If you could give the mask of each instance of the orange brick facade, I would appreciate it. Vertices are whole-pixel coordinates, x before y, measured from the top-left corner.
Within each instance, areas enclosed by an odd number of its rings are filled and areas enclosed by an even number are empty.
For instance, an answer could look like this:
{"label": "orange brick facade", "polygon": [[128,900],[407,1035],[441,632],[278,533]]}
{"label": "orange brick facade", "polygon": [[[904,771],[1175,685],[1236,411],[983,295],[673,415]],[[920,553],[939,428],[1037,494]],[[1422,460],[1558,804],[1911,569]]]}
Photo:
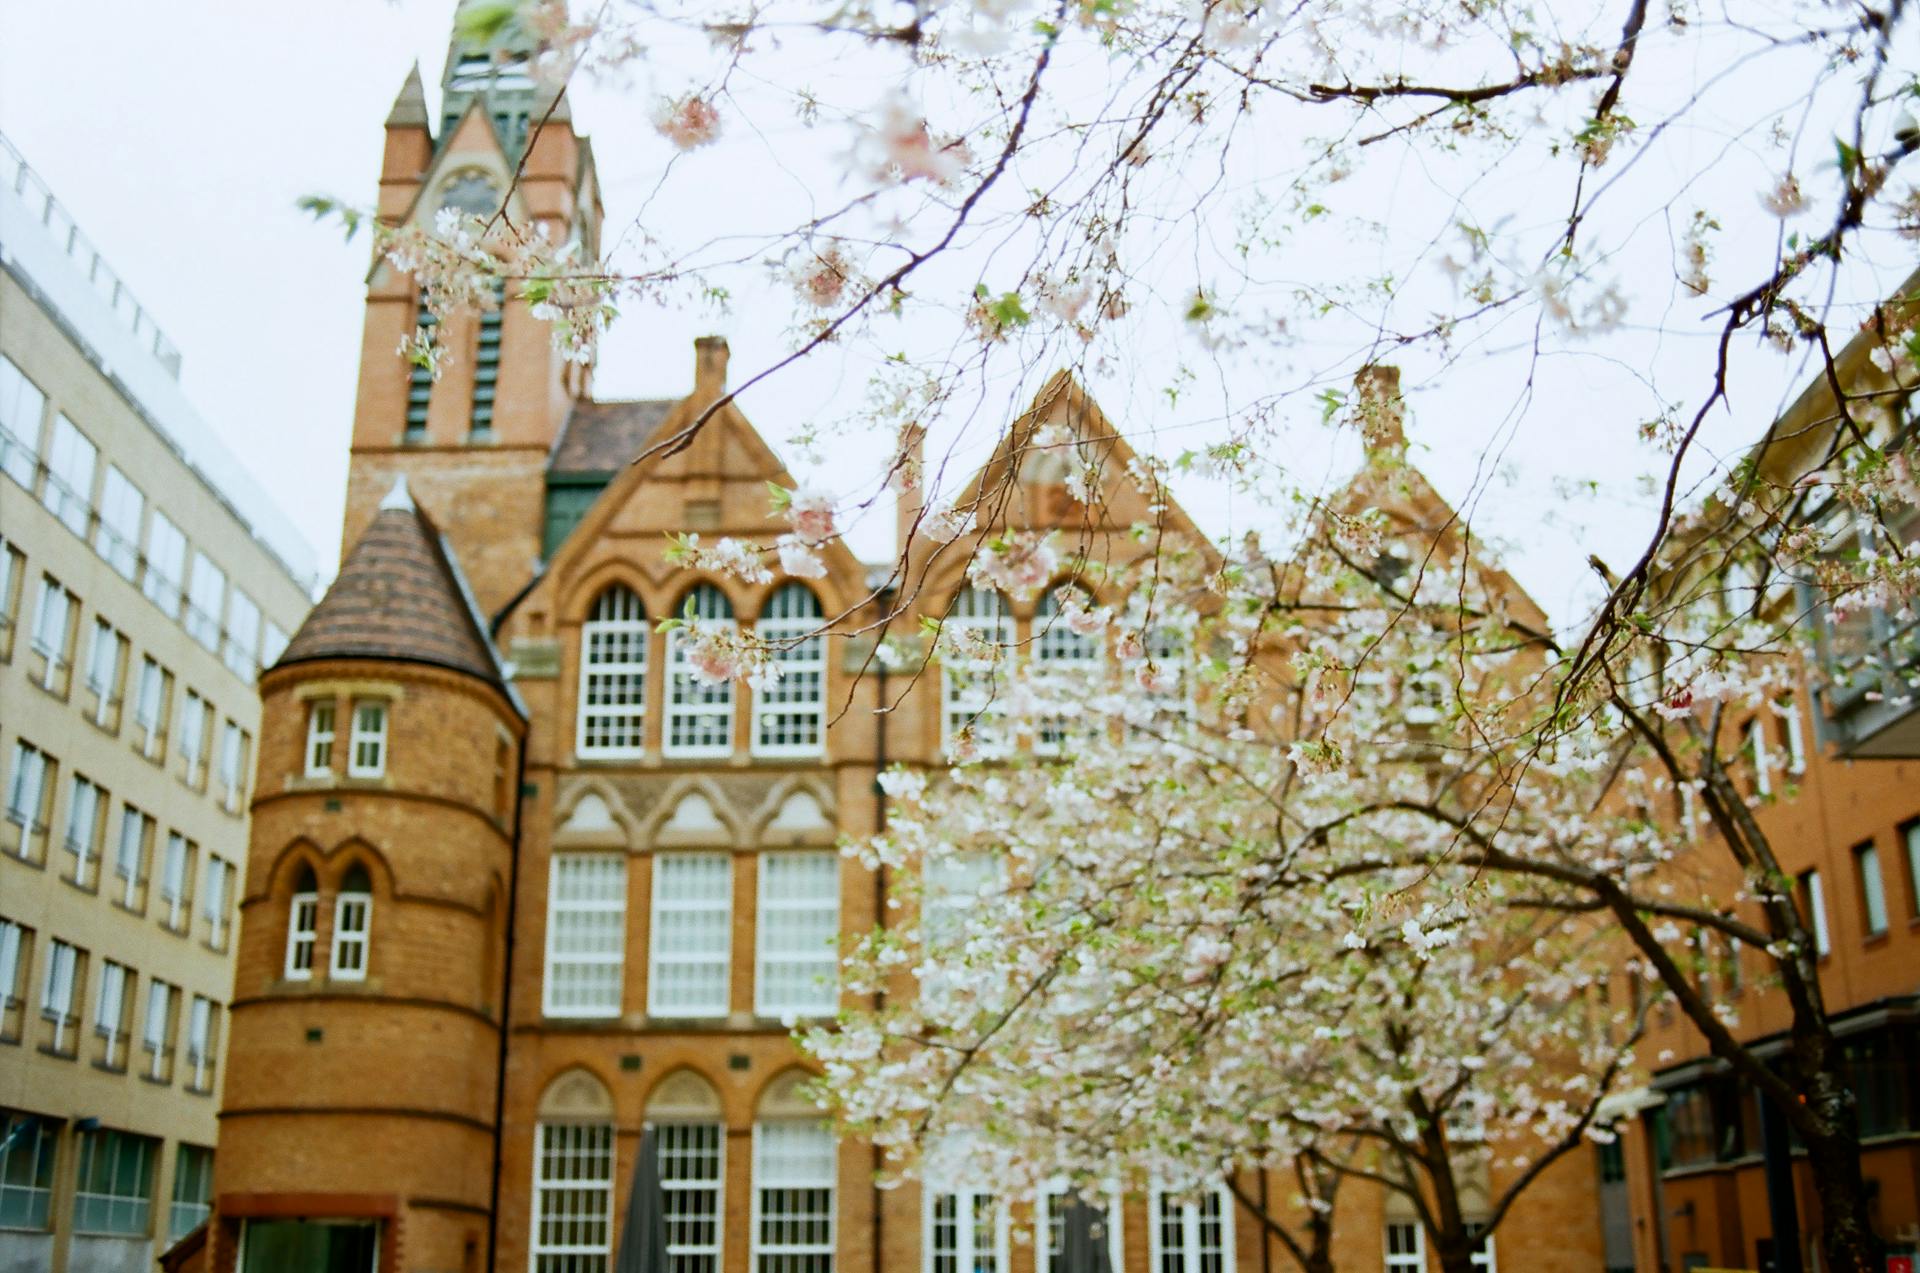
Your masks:
{"label": "orange brick facade", "polygon": [[[768,509],[767,483],[795,484],[739,411],[722,407],[685,452],[632,467],[637,440],[669,437],[724,391],[725,343],[701,342],[690,397],[672,404],[593,404],[588,370],[565,363],[523,303],[505,304],[491,429],[472,429],[478,324],[448,324],[452,360],[419,413],[419,384],[392,351],[418,320],[412,282],[380,264],[371,275],[343,542],[351,549],[381,517],[398,479],[445,541],[510,683],[404,656],[290,660],[267,675],[213,1223],[198,1264],[222,1272],[243,1267],[248,1229],[277,1219],[369,1223],[379,1270],[593,1270],[607,1265],[536,1256],[567,1243],[538,1224],[545,1128],[611,1129],[614,1238],[644,1125],[692,1121],[719,1127],[718,1271],[747,1273],[758,1265],[757,1130],[802,1118],[789,1085],[803,1064],[782,1019],[760,1012],[762,875],[782,855],[819,854],[885,824],[876,776],[890,764],[937,766],[943,753],[939,669],[875,670],[869,637],[831,643],[824,668],[827,727],[817,756],[758,755],[753,691],[736,685],[725,754],[677,759],[663,741],[672,713],[667,637],[648,633],[641,742],[618,759],[581,755],[582,632],[610,587],[630,589],[652,627],[704,582],[720,589],[741,626],[757,622],[777,586],[703,577],[669,560],[670,534],[769,541],[787,526]],[[658,870],[664,854],[724,860],[724,1009],[695,1020],[652,1011]],[[388,125],[379,208],[392,221],[430,216],[457,181],[479,175],[503,190],[517,160],[479,98],[437,138],[405,93]],[[551,1012],[555,860],[620,862],[610,906],[622,937],[614,1003],[597,1016]],[[872,1148],[846,1140],[833,1148],[831,1267],[844,1273],[924,1269],[927,1225],[920,1188],[875,1189]],[[1603,1269],[1599,1154],[1581,1151],[1557,1164],[1524,1196],[1498,1231],[1498,1266],[1510,1270]],[[508,209],[560,238],[599,235],[591,150],[560,109],[536,138]],[[1852,778],[1816,759],[1806,782],[1830,782],[1834,798],[1781,809],[1811,845],[1892,834],[1920,774]],[[1055,486],[1027,482],[1003,520],[1009,526],[1068,523],[1108,560],[1135,553],[1125,529],[1146,513],[1136,492],[1116,486],[1097,526]],[[1901,931],[1869,950],[1837,919],[1835,995],[1863,999],[1911,985],[1916,951],[1903,915]],[[1403,1216],[1382,1191],[1348,1184],[1336,1208],[1336,1267],[1381,1269],[1384,1226]],[[338,890],[356,867],[371,881],[364,973],[342,980],[329,969]],[[836,544],[813,592],[849,631],[880,617],[865,567]],[[1670,1179],[1658,1204],[1645,1162],[1628,1172],[1639,1222],[1635,1268],[1675,1268],[1691,1234],[1655,1249],[1647,1216],[1709,1186]],[[882,882],[851,859],[836,857],[838,930],[855,934],[887,920]],[[556,455],[615,449],[576,524],[554,526]],[[1248,1273],[1293,1267],[1285,1249],[1242,1210],[1223,1266]],[[384,773],[350,774],[350,717],[368,700],[387,704]],[[1059,377],[1014,432],[1057,419],[1112,436],[1096,406]],[[963,581],[963,560],[935,558],[896,633],[911,634],[918,613],[941,614]],[[1128,1271],[1154,1267],[1149,1199],[1128,1200],[1119,1245]],[[298,892],[309,877],[317,886],[311,976],[288,977]],[[331,769],[313,773],[310,728],[316,702],[336,703]],[[1884,1195],[1910,1215],[1916,1149]],[[1239,1182],[1284,1213],[1289,1176]],[[1034,1244],[1012,1240],[1000,1269],[1038,1273]],[[1727,1214],[1727,1189],[1719,1184],[1689,1217]],[[1031,1224],[1031,1199],[1008,1201],[1015,1233]],[[1738,1268],[1738,1250],[1700,1247]],[[1032,603],[1012,607],[1025,637]]]}

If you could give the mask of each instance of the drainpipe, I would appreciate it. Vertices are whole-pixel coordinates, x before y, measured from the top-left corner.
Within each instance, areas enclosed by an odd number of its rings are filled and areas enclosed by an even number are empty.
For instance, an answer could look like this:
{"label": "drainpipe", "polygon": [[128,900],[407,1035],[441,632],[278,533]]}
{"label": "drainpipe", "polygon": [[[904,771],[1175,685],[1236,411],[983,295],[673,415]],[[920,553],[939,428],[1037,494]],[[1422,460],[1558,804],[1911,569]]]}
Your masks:
{"label": "drainpipe", "polygon": [[[874,793],[876,797],[876,832],[885,832],[888,824],[889,798],[878,777],[888,766],[887,730],[888,720],[888,669],[886,663],[875,656],[875,676],[878,710],[876,716]],[[872,1167],[874,1182],[872,1186],[873,1232],[871,1267],[874,1273],[884,1273],[884,1196],[878,1182],[883,1160],[882,1152],[876,1144],[872,1149]],[[883,862],[876,870],[874,881],[874,906],[876,927],[886,927],[888,869]],[[889,590],[880,597],[883,613],[891,609],[894,594]],[[876,1008],[885,1007],[884,984],[876,993]]]}
{"label": "drainpipe", "polygon": [[490,1183],[485,1272],[494,1273],[497,1268],[497,1245],[503,1158],[504,1112],[510,1027],[518,894],[524,802],[526,797],[527,743],[530,738],[530,725],[518,744],[513,820],[510,841],[510,873],[502,957],[502,979],[493,1124],[493,1158]]}

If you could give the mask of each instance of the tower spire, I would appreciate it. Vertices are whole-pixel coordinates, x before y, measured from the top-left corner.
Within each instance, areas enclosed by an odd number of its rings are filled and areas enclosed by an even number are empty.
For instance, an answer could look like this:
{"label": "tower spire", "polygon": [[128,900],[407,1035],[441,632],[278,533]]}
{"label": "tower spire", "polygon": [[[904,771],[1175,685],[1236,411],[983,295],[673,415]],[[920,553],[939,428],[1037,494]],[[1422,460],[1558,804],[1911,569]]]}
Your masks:
{"label": "tower spire", "polygon": [[429,127],[423,84],[417,59],[413,64],[395,100],[384,125],[390,129],[398,127]]}

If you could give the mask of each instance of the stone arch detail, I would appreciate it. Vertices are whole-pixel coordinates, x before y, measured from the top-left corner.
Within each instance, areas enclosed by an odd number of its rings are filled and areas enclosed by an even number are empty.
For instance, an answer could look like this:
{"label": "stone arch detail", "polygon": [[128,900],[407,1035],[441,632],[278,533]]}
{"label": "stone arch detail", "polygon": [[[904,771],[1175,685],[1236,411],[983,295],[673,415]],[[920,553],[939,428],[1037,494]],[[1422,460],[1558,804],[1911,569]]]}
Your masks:
{"label": "stone arch detail", "polygon": [[542,1091],[537,1107],[537,1118],[543,1122],[613,1122],[615,1115],[615,1104],[611,1090],[595,1072],[586,1066],[575,1064],[551,1079]]}
{"label": "stone arch detail", "polygon": [[818,1077],[814,1074],[799,1067],[791,1067],[772,1077],[757,1095],[754,1105],[754,1118],[759,1119],[824,1119],[824,1111],[804,1093],[803,1087]]}
{"label": "stone arch detail", "polygon": [[553,842],[556,847],[585,847],[628,848],[638,844],[641,820],[632,813],[614,786],[595,777],[589,777],[568,785],[556,814]]}
{"label": "stone arch detail", "polygon": [[725,1122],[724,1107],[718,1091],[712,1083],[691,1066],[683,1066],[673,1070],[657,1082],[649,1093],[644,1107],[646,1122]]}
{"label": "stone arch detail", "polygon": [[751,839],[754,844],[789,844],[832,845],[837,841],[839,833],[836,804],[830,787],[814,777],[795,775],[776,784],[750,818]]}
{"label": "stone arch detail", "polygon": [[703,777],[688,776],[673,784],[650,814],[641,839],[645,847],[701,846],[744,847],[747,843],[743,818],[719,785]]}

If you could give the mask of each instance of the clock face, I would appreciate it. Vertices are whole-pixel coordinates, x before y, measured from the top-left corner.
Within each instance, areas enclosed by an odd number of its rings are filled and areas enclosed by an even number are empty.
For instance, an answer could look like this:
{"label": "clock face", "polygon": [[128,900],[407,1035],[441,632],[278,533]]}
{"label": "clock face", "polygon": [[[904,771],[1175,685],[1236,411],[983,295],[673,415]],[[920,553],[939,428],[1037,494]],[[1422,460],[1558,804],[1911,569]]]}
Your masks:
{"label": "clock face", "polygon": [[472,172],[458,175],[443,188],[440,206],[444,209],[454,209],[473,216],[484,218],[492,215],[500,206],[499,187],[491,177],[483,173]]}

